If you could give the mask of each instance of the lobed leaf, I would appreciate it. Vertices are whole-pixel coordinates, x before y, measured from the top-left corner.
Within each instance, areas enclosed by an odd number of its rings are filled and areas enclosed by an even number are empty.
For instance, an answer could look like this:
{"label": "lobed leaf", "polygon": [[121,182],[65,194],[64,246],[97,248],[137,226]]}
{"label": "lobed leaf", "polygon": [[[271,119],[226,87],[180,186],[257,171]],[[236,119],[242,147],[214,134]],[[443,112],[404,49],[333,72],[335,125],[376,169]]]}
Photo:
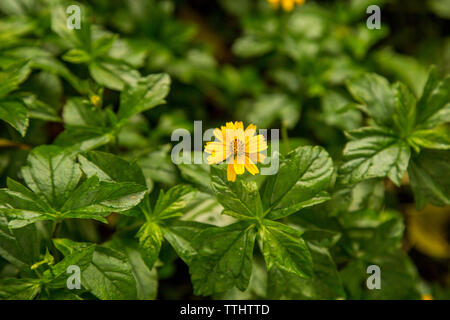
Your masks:
{"label": "lobed leaf", "polygon": [[311,255],[307,246],[303,239],[301,238],[303,233],[297,230],[277,222],[268,220],[264,220],[263,226],[259,229],[260,247],[265,259],[268,271],[272,270],[275,267],[285,272],[292,273],[304,278],[308,278],[312,276],[312,271],[313,267]]}
{"label": "lobed leaf", "polygon": [[256,235],[255,225],[243,222],[239,222],[222,228],[209,228],[201,232],[194,240],[193,244],[198,251],[198,255],[194,256],[189,266],[192,281],[194,288],[194,293],[198,295],[210,295],[214,293],[223,292],[235,286],[242,291],[247,288],[250,278],[252,270],[253,248]]}
{"label": "lobed leaf", "polygon": [[219,202],[225,209],[224,213],[241,219],[249,219],[262,217],[263,211],[262,205],[258,189],[256,183],[251,181],[239,180],[235,182],[231,182],[227,181],[227,172],[226,165],[222,166],[211,166],[211,186]]}
{"label": "lobed leaf", "polygon": [[343,152],[345,162],[341,167],[339,171],[342,182],[346,184],[358,182],[367,179],[382,177],[388,177],[397,185],[399,186],[408,166],[411,151],[409,145],[404,141],[399,139],[394,135],[388,131],[382,128],[372,127],[365,127],[348,133],[352,140],[346,146]]}
{"label": "lobed leaf", "polygon": [[334,168],[330,157],[326,151],[320,147],[300,147],[289,153],[281,162],[277,174],[269,177],[266,182],[262,191],[264,208],[269,211],[266,217],[268,219],[276,220],[296,212],[305,207],[311,206],[325,201],[329,199],[328,193],[324,190],[328,188]]}

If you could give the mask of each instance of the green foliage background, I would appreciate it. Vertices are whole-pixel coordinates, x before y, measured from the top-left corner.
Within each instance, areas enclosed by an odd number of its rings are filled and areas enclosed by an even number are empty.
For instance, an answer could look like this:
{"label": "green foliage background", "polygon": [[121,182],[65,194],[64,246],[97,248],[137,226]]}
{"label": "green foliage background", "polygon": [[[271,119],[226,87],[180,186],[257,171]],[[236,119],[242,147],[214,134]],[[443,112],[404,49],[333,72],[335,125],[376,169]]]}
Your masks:
{"label": "green foliage background", "polygon": [[[0,263],[0,299],[190,299],[200,297],[242,299],[420,299],[426,297],[449,298],[450,154],[450,44],[449,31],[450,6],[449,0],[409,1],[391,0],[309,1],[290,12],[273,10],[265,0],[177,1],[130,0],[116,1],[4,0],[0,1]],[[279,172],[272,176],[240,175],[235,183],[228,182],[224,165],[173,164],[170,157],[172,131],[181,128],[193,132],[193,120],[203,120],[203,129],[219,127],[229,121],[241,121],[263,128],[281,128],[280,152],[270,154],[280,160]],[[366,8],[374,3],[382,7],[382,29],[368,30]],[[68,30],[66,8],[74,3],[81,7],[81,30]],[[374,264],[381,267],[381,290],[366,289],[367,267]],[[67,267],[78,264],[82,273],[82,289],[67,289]]]}

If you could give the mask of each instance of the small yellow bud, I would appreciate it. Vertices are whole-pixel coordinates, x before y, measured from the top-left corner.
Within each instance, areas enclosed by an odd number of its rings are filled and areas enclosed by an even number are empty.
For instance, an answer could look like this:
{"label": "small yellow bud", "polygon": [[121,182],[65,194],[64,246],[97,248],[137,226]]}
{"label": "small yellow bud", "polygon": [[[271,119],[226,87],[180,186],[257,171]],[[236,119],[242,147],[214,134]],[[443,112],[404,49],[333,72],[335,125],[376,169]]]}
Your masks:
{"label": "small yellow bud", "polygon": [[288,11],[288,12],[293,10],[295,5],[302,5],[307,1],[305,0],[267,0],[273,9],[278,9],[280,5],[284,11]]}
{"label": "small yellow bud", "polygon": [[91,96],[91,102],[94,106],[98,106],[101,100],[101,99],[98,95],[95,95]]}

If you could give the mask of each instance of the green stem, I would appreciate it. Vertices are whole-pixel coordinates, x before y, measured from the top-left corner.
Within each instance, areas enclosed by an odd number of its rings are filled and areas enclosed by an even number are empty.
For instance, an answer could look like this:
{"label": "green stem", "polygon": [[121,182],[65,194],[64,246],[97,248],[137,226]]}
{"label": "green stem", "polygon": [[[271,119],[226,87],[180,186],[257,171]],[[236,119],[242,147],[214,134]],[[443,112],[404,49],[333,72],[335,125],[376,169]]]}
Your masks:
{"label": "green stem", "polygon": [[56,221],[53,226],[51,237],[51,239],[59,237],[58,236],[61,228],[62,222],[60,221]]}
{"label": "green stem", "polygon": [[51,234],[49,241],[48,247],[51,253],[55,259],[55,261],[59,261],[60,259],[60,254],[58,250],[54,244],[52,240],[53,239],[58,237],[61,228],[62,222],[63,221],[55,221],[53,225],[52,231]]}
{"label": "green stem", "polygon": [[132,225],[125,227],[121,229],[117,230],[117,234],[122,234],[133,230],[138,228],[142,226],[144,224],[141,222],[137,222]]}
{"label": "green stem", "polygon": [[42,279],[42,275],[41,272],[40,272],[36,269],[34,269],[34,271],[40,279],[41,277]]}

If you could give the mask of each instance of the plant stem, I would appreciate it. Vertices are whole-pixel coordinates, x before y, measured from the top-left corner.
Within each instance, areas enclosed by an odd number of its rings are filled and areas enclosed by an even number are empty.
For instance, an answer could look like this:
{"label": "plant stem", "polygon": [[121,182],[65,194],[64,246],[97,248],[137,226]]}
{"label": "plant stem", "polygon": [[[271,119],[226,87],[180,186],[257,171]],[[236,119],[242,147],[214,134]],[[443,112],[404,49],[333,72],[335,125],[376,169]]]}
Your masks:
{"label": "plant stem", "polygon": [[61,227],[62,222],[60,221],[58,221],[54,223],[52,232],[51,239],[56,238],[58,237]]}

